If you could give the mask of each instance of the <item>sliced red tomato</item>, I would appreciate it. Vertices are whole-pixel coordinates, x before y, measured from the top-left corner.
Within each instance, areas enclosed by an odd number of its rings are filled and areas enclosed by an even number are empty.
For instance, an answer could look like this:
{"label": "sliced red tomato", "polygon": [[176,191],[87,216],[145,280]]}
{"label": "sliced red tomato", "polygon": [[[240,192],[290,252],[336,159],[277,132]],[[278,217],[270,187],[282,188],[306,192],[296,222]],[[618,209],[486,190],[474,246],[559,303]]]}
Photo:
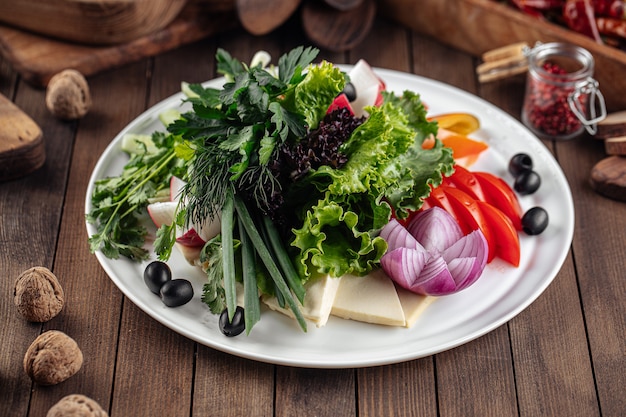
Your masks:
{"label": "sliced red tomato", "polygon": [[495,245],[495,255],[505,261],[518,268],[520,260],[520,246],[518,234],[511,221],[502,211],[490,204],[482,201],[477,201],[478,206],[482,212],[487,222],[489,228],[494,235]]}
{"label": "sliced red tomato", "polygon": [[521,218],[523,214],[518,198],[513,189],[503,180],[497,176],[486,172],[473,172],[474,176],[484,191],[485,201],[493,205],[505,214],[511,221],[516,230],[522,230],[521,222]]}
{"label": "sliced red tomato", "polygon": [[483,189],[478,181],[473,174],[467,169],[459,165],[455,165],[454,172],[451,176],[444,178],[444,184],[452,185],[468,194],[475,199],[485,201],[485,197]]}
{"label": "sliced red tomato", "polygon": [[463,222],[471,227],[471,230],[479,229],[483,234],[488,244],[489,252],[487,261],[491,262],[495,256],[496,252],[496,243],[495,236],[492,232],[490,227],[478,204],[477,200],[473,198],[466,193],[454,187],[444,186],[439,186],[447,197],[457,217]]}
{"label": "sliced red tomato", "polygon": [[452,188],[441,185],[433,189],[432,190],[430,196],[425,200],[429,207],[437,206],[443,209],[447,212],[452,215],[455,220],[459,225],[463,233],[463,234],[467,234],[476,229],[469,224],[458,214],[448,196],[444,191],[444,188]]}
{"label": "sliced red tomato", "polygon": [[427,197],[426,199],[424,199],[421,208],[420,206],[420,210],[425,210],[429,208],[433,207],[431,200],[430,201]]}

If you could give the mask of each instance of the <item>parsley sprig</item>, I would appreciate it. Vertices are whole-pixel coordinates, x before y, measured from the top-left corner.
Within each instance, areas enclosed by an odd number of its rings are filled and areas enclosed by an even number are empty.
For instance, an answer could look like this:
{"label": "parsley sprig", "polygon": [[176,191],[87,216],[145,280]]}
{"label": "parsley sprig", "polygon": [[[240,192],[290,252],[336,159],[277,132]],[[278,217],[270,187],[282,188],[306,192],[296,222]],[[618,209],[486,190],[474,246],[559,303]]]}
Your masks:
{"label": "parsley sprig", "polygon": [[92,208],[86,216],[87,221],[96,226],[96,232],[89,239],[91,253],[100,250],[107,258],[116,259],[122,256],[135,260],[143,260],[148,258],[149,253],[144,247],[147,230],[142,224],[140,219],[150,199],[169,186],[169,178],[173,175],[180,175],[184,168],[182,162],[176,155],[173,136],[162,132],[156,132],[151,136],[157,150],[153,152],[144,151],[132,155],[119,176],[104,178],[96,181],[94,191],[91,198]]}

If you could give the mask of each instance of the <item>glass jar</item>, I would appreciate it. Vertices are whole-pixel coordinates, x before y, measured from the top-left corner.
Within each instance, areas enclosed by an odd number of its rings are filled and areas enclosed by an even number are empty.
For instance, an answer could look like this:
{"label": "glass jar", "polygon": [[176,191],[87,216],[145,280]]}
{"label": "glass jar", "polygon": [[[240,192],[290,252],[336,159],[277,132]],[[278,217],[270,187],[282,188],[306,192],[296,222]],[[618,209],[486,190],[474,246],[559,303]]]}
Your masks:
{"label": "glass jar", "polygon": [[[538,45],[526,52],[529,67],[524,101],[522,111],[522,121],[530,130],[542,139],[571,139],[580,135],[585,129],[591,134],[596,134],[596,124],[606,116],[604,99],[598,87],[598,82],[593,78],[594,64],[593,56],[586,50],[578,46],[564,43],[547,43]],[[597,117],[596,107],[599,107],[600,113]]]}

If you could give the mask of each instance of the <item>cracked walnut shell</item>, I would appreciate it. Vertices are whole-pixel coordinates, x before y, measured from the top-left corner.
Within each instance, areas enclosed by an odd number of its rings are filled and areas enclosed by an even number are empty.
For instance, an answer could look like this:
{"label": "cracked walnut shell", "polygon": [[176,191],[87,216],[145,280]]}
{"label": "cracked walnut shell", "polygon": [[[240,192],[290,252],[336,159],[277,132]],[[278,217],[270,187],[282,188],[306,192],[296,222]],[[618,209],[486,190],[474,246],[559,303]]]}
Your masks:
{"label": "cracked walnut shell", "polygon": [[24,369],[28,376],[35,382],[41,385],[54,385],[64,381],[75,374],[81,368],[83,361],[83,355],[76,342],[70,337],[61,331],[51,330],[43,333],[35,339],[27,350],[24,357],[23,363]]}
{"label": "cracked walnut shell", "polygon": [[73,394],[63,397],[61,400],[51,407],[45,417],[108,417],[108,413],[102,409],[98,403],[89,397],[79,394]]}
{"label": "cracked walnut shell", "polygon": [[64,305],[64,292],[56,276],[48,269],[44,267],[34,267],[25,271],[17,278],[14,288],[14,302],[20,314],[29,321],[34,322],[44,322],[48,321],[57,315],[62,309]]}

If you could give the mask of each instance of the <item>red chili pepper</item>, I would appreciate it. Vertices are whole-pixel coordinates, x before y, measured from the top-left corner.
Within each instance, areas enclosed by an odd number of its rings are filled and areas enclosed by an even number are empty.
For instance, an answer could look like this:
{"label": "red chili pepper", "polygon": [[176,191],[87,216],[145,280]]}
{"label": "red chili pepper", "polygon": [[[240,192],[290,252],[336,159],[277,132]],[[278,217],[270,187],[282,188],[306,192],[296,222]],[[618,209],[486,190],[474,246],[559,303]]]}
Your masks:
{"label": "red chili pepper", "polygon": [[595,17],[594,7],[590,0],[567,0],[563,8],[563,16],[566,23],[570,29],[585,35],[593,39],[599,43],[603,43],[596,24]]}
{"label": "red chili pepper", "polygon": [[593,5],[596,16],[610,17],[623,20],[626,19],[626,9],[625,5],[624,0],[593,0]]}
{"label": "red chili pepper", "polygon": [[512,0],[513,3],[518,7],[522,9],[525,8],[531,8],[539,10],[547,10],[552,9],[559,8],[563,6],[566,0]]}
{"label": "red chili pepper", "polygon": [[596,22],[599,32],[604,35],[618,37],[626,40],[626,20],[616,19],[617,18],[597,17]]}
{"label": "red chili pepper", "polygon": [[565,0],[511,0],[511,3],[520,10],[529,15],[534,17],[541,18],[545,18],[544,13],[555,9],[557,10],[563,6]]}

